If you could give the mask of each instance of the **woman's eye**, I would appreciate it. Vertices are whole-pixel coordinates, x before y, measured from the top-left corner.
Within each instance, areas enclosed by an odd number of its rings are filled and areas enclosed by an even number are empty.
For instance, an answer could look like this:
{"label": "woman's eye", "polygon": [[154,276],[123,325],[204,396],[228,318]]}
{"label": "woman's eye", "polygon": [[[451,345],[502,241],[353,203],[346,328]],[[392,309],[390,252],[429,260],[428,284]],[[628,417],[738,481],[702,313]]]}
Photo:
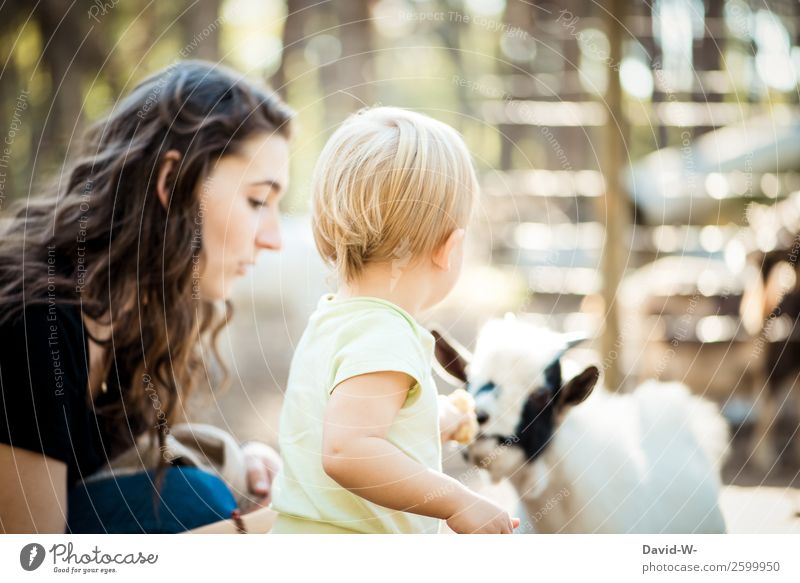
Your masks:
{"label": "woman's eye", "polygon": [[250,204],[253,209],[258,210],[268,205],[268,202],[264,200],[250,198],[248,200]]}

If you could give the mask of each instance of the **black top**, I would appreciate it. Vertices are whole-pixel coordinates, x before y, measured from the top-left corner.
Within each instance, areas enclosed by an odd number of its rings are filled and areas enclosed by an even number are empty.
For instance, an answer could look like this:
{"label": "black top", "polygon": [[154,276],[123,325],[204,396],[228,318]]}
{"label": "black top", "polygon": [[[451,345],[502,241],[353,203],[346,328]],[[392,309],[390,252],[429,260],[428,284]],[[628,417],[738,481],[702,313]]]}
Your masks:
{"label": "black top", "polygon": [[24,449],[43,453],[48,457],[64,462],[68,468],[68,487],[90,475],[123,449],[119,441],[111,437],[109,420],[98,408],[120,398],[119,378],[108,378],[108,392],[91,403],[88,399],[88,337],[85,332],[79,306],[51,303],[28,305],[24,311],[0,326],[0,442]]}

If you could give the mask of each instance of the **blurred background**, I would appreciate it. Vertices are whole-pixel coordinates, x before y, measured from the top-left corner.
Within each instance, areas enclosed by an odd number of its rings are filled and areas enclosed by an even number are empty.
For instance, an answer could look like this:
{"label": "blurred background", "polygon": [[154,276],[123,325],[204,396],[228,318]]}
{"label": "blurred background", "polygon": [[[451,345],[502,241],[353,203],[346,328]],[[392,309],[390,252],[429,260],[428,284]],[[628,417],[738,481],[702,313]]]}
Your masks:
{"label": "blurred background", "polygon": [[46,179],[58,174],[86,125],[98,119],[143,77],[180,59],[204,59],[224,63],[268,82],[298,113],[299,129],[293,148],[291,192],[284,202],[284,251],[266,256],[237,290],[236,313],[222,345],[235,381],[229,390],[202,393],[194,404],[195,418],[219,424],[240,437],[276,442],[278,416],[292,351],[317,300],[334,282],[316,255],[308,221],[308,181],[315,159],[332,130],[353,110],[379,104],[412,108],[445,121],[462,132],[475,158],[483,186],[481,206],[469,233],[469,260],[461,283],[444,305],[425,318],[470,347],[483,321],[511,311],[560,331],[587,331],[595,338],[583,356],[601,364],[608,388],[627,391],[646,378],[683,381],[695,392],[717,402],[731,426],[734,450],[724,472],[729,518],[749,532],[800,530],[800,382],[800,293],[797,258],[800,247],[800,127],[798,81],[800,70],[800,3],[778,0],[533,1],[511,0],[211,0],[166,2],[121,0],[15,2],[0,4],[0,212],[16,199],[34,196]]}

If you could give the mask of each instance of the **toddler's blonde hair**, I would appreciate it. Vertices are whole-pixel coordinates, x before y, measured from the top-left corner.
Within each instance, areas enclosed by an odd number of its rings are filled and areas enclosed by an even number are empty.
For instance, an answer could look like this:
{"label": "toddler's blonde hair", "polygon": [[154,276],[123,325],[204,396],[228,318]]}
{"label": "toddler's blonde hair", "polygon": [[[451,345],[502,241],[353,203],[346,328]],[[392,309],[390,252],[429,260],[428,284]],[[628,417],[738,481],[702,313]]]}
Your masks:
{"label": "toddler's blonde hair", "polygon": [[398,260],[405,263],[434,252],[456,228],[466,227],[479,189],[470,155],[460,135],[448,125],[421,114],[393,107],[378,107],[360,111],[347,119],[329,139],[317,163],[312,180],[313,212],[313,229],[316,245],[323,258],[334,266],[339,276],[347,283],[359,276],[368,263]]}

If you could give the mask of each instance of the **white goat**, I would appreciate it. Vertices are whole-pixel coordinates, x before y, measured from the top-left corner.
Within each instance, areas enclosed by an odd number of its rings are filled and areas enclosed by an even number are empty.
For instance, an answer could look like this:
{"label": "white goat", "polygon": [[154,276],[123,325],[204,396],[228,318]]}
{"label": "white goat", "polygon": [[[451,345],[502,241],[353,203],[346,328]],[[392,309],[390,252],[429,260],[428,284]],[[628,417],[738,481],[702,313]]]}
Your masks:
{"label": "white goat", "polygon": [[527,512],[530,526],[538,532],[597,533],[724,533],[726,525],[718,505],[720,485],[719,470],[728,448],[728,427],[712,403],[691,395],[683,384],[648,381],[629,394],[613,394],[601,388],[592,392],[600,374],[593,365],[580,372],[561,356],[576,340],[509,317],[488,322],[480,333],[471,363],[466,353],[437,334],[437,359],[449,374],[467,383],[475,398],[480,427],[478,436],[465,452],[469,461],[486,469],[495,481],[506,477],[516,489]]}

